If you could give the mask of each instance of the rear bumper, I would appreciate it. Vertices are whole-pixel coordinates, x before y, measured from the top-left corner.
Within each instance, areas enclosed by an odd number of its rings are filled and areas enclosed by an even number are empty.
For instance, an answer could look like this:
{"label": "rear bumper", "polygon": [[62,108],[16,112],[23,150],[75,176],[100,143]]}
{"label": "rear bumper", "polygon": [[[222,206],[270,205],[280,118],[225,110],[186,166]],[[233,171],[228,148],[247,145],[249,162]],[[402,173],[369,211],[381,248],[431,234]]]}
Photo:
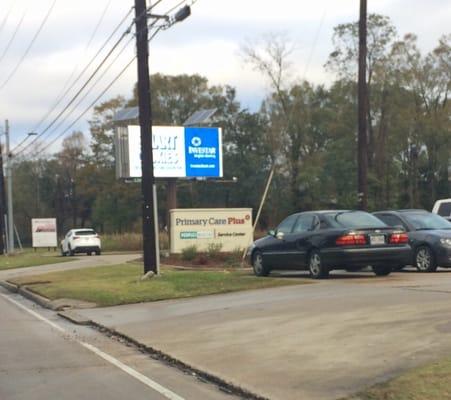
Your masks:
{"label": "rear bumper", "polygon": [[100,250],[101,250],[99,246],[78,246],[71,250],[75,253],[79,253],[96,252],[100,252]]}
{"label": "rear bumper", "polygon": [[341,267],[361,267],[369,265],[375,266],[380,265],[390,265],[394,266],[411,264],[412,252],[409,245],[404,245],[402,246],[390,247],[358,248],[341,248],[325,249],[321,251],[323,262],[325,265],[336,268]]}

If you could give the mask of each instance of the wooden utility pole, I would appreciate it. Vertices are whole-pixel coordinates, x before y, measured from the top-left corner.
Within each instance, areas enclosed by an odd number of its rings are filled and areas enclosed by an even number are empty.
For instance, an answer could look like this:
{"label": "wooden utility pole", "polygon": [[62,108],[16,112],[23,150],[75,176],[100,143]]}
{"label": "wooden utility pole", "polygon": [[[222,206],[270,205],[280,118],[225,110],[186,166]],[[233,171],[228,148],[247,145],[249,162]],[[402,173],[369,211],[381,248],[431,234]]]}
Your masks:
{"label": "wooden utility pole", "polygon": [[5,254],[5,225],[6,203],[5,188],[4,179],[3,158],[3,154],[1,142],[0,143],[0,254]]}
{"label": "wooden utility pole", "polygon": [[367,90],[366,69],[367,47],[367,0],[360,0],[359,38],[359,51],[358,84],[358,190],[359,208],[363,210],[367,210],[368,204],[368,155],[367,132],[367,98],[368,94]]}
{"label": "wooden utility pole", "polygon": [[147,9],[146,0],[135,0],[135,17],[136,33],[138,77],[139,119],[141,132],[142,186],[142,213],[143,235],[144,274],[151,271],[158,274],[158,251],[156,237],[156,227],[154,209],[155,204],[154,193],[154,189],[155,181],[153,169],[152,136],[152,121],[151,98],[149,68],[149,53],[148,38]]}

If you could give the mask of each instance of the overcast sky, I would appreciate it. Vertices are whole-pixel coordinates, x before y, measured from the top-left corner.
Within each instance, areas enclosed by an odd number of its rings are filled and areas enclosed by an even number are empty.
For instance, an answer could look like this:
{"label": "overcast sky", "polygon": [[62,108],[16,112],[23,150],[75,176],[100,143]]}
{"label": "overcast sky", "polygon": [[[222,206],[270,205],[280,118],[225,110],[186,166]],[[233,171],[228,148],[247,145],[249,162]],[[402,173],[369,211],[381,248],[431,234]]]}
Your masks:
{"label": "overcast sky", "polygon": [[[331,50],[332,28],[340,23],[358,20],[359,0],[198,0],[192,7],[192,16],[185,21],[159,33],[151,44],[151,73],[159,72],[165,74],[198,73],[207,77],[212,84],[229,84],[235,87],[242,106],[256,110],[267,89],[267,84],[259,74],[243,63],[239,55],[240,47],[246,39],[256,39],[269,32],[284,33],[296,43],[296,50],[292,55],[293,72],[296,77],[303,77],[316,83],[328,83],[334,78],[322,68]],[[23,62],[7,84],[4,83],[18,64],[54,0],[1,0],[0,17],[0,119],[10,119],[13,148],[31,129],[41,133],[52,120],[51,116],[38,126],[38,124],[49,111],[71,77],[76,77],[82,70],[133,5],[133,0],[57,0],[45,26]],[[451,0],[368,0],[368,11],[390,16],[401,36],[408,32],[417,33],[421,50],[428,52],[436,45],[440,36],[451,31]],[[43,137],[51,139],[65,130],[95,99],[134,55],[134,44],[131,40],[128,46],[109,71],[79,106],[75,101],[73,113],[64,121],[51,128]],[[103,98],[107,99],[118,94],[129,97],[136,78],[136,66],[132,65]],[[162,0],[153,12],[164,13],[180,0]],[[88,114],[73,127],[87,131]],[[56,116],[69,101],[69,95],[51,115]],[[70,93],[74,94],[89,75],[85,75]],[[100,20],[100,26],[88,47],[88,43]],[[11,40],[17,29],[15,39]],[[125,24],[119,33],[125,30]]]}

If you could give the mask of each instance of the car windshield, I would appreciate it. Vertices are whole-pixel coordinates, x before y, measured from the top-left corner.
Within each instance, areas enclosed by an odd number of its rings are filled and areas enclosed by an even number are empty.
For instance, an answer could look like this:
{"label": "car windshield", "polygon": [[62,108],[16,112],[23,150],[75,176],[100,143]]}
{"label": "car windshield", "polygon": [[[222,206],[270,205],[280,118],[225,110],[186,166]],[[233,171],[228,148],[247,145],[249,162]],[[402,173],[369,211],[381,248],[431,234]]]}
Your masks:
{"label": "car windshield", "polygon": [[385,228],[388,226],[386,224],[374,216],[368,213],[361,211],[345,211],[342,212],[327,214],[325,216],[327,220],[331,225],[333,227],[340,228],[338,227],[355,228]]}
{"label": "car windshield", "polygon": [[83,236],[96,235],[96,232],[93,230],[79,230],[74,232],[74,234],[78,236]]}
{"label": "car windshield", "polygon": [[451,223],[442,217],[432,213],[406,213],[405,216],[408,221],[412,224],[415,230],[434,230],[451,229]]}

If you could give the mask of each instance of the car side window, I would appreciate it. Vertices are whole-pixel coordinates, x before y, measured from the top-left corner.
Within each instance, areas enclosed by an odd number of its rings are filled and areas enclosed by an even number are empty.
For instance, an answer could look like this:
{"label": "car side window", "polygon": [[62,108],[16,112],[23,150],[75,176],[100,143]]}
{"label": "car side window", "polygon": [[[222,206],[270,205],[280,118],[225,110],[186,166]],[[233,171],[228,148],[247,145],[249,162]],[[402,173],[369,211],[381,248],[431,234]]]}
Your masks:
{"label": "car side window", "polygon": [[404,227],[406,230],[406,226],[405,225],[400,218],[394,215],[390,214],[379,214],[376,216],[389,226],[393,227],[400,226]]}
{"label": "car side window", "polygon": [[297,221],[293,231],[295,233],[308,232],[306,231],[312,230],[313,223],[313,219],[317,216],[311,215],[301,215]]}
{"label": "car side window", "polygon": [[281,232],[285,234],[289,234],[292,232],[294,224],[295,223],[297,218],[298,218],[298,215],[291,215],[281,222],[277,228],[277,232]]}

